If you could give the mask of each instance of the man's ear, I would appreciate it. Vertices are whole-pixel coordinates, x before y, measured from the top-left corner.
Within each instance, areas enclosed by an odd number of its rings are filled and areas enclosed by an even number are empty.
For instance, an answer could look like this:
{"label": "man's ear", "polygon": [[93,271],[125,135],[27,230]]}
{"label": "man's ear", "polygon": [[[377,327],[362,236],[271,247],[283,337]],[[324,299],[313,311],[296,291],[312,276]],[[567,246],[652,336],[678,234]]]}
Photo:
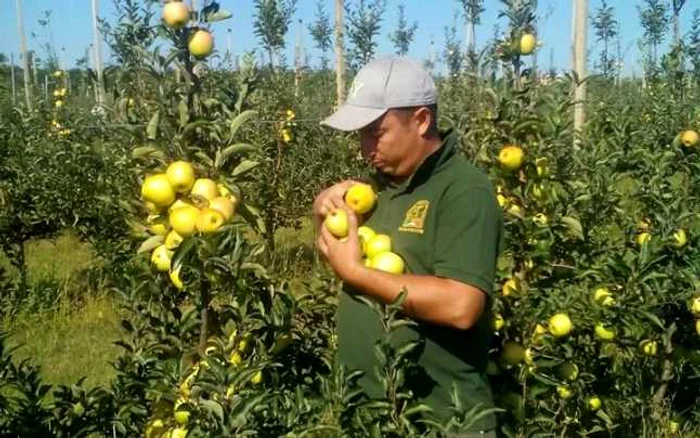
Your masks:
{"label": "man's ear", "polygon": [[429,133],[433,115],[430,110],[426,107],[420,107],[415,111],[414,116],[415,121],[416,121],[419,133],[422,136],[427,136]]}

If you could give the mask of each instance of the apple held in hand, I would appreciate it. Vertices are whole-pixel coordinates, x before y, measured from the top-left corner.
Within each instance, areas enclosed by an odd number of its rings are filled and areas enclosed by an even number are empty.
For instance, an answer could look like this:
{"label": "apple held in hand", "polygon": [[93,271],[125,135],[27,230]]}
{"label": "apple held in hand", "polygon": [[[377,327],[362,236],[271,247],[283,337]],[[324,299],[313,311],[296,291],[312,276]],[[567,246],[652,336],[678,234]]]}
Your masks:
{"label": "apple held in hand", "polygon": [[340,209],[335,209],[326,216],[324,222],[324,226],[337,238],[342,238],[347,237],[348,233],[348,219],[347,214],[344,210]]}
{"label": "apple held in hand", "polygon": [[345,194],[345,201],[352,211],[358,214],[364,214],[370,211],[374,208],[376,201],[376,194],[370,185],[362,183],[358,183],[353,185]]}
{"label": "apple held in hand", "polygon": [[395,274],[402,274],[405,269],[405,264],[402,258],[398,254],[386,251],[388,252],[381,252],[370,259],[370,268]]}

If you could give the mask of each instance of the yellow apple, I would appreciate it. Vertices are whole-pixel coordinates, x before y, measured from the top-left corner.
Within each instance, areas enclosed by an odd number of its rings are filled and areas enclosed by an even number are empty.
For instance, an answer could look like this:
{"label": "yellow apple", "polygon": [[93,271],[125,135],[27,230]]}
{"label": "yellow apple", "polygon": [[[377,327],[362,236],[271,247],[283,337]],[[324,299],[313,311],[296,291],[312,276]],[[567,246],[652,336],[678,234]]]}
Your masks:
{"label": "yellow apple", "polygon": [[188,6],[184,2],[178,1],[173,1],[168,3],[164,6],[162,15],[163,19],[168,26],[175,29],[180,29],[184,27],[189,20],[190,11]]}
{"label": "yellow apple", "polygon": [[347,237],[348,233],[348,219],[347,214],[344,210],[340,209],[335,209],[326,216],[324,221],[324,225],[331,233],[333,235],[338,238],[342,238]]}
{"label": "yellow apple", "polygon": [[206,178],[198,178],[194,183],[191,189],[191,195],[194,199],[204,201],[211,201],[219,196],[219,192],[216,184],[213,180]]}
{"label": "yellow apple", "polygon": [[233,195],[232,191],[226,186],[220,183],[216,185],[219,192],[220,196],[227,197],[229,197]]}
{"label": "yellow apple", "polygon": [[591,411],[595,411],[599,410],[602,405],[602,403],[599,397],[594,396],[594,397],[589,398],[588,402],[588,406]]}
{"label": "yellow apple", "polygon": [[167,249],[164,245],[160,245],[154,249],[151,256],[151,261],[155,266],[158,271],[166,272],[170,270],[172,252]]}
{"label": "yellow apple", "polygon": [[679,249],[686,245],[687,241],[687,235],[684,229],[678,229],[673,235],[673,245],[675,248],[679,248]]}
{"label": "yellow apple", "polygon": [[649,242],[651,238],[651,234],[647,232],[643,232],[639,234],[638,235],[636,239],[637,243],[641,246]]}
{"label": "yellow apple", "polygon": [[191,189],[195,180],[195,172],[193,167],[189,162],[183,161],[176,161],[169,165],[166,171],[167,178],[174,190],[179,193],[184,193]]}
{"label": "yellow apple", "polygon": [[525,348],[521,345],[513,341],[509,341],[504,344],[501,357],[502,361],[507,365],[516,365],[524,360],[525,356]]}
{"label": "yellow apple", "polygon": [[594,300],[598,303],[603,303],[606,298],[608,298],[612,297],[612,295],[608,289],[604,287],[603,287],[596,289],[594,292]]}
{"label": "yellow apple", "polygon": [[192,204],[182,200],[183,199],[176,199],[174,203],[168,208],[169,212],[179,208],[187,206],[193,206]]}
{"label": "yellow apple", "polygon": [[577,379],[579,374],[579,369],[577,365],[573,363],[569,362],[565,362],[565,363],[559,366],[558,371],[559,376],[563,379],[573,381]]}
{"label": "yellow apple", "polygon": [[374,230],[367,226],[360,226],[358,229],[358,235],[360,242],[361,247],[363,254],[367,254],[366,253],[367,242],[373,238],[376,234]]}
{"label": "yellow apple", "polygon": [[166,218],[159,215],[149,215],[147,218],[147,222],[149,225],[149,229],[153,234],[165,236],[168,232],[168,222]]}
{"label": "yellow apple", "polygon": [[176,249],[183,241],[183,237],[175,230],[171,230],[165,237],[165,245],[167,249],[172,250]]}
{"label": "yellow apple", "polygon": [[524,152],[520,147],[511,145],[507,145],[500,151],[499,156],[499,161],[502,167],[507,170],[512,171],[518,170],[522,165],[524,157]]}
{"label": "yellow apple", "polygon": [[176,269],[170,270],[169,275],[170,280],[177,289],[182,290],[184,286],[180,277],[181,266],[178,266]]}
{"label": "yellow apple", "polygon": [[549,321],[549,329],[550,333],[556,337],[562,337],[568,335],[571,331],[573,327],[572,323],[568,315],[562,313],[558,313],[551,317]]}
{"label": "yellow apple", "polygon": [[656,341],[650,340],[644,340],[640,343],[640,347],[642,351],[645,355],[651,356],[655,356],[657,353],[658,349],[658,345]]}
{"label": "yellow apple", "polygon": [[200,212],[196,222],[196,226],[197,230],[204,234],[216,232],[224,223],[225,221],[223,214],[218,211],[211,208],[203,208]]}
{"label": "yellow apple", "polygon": [[359,183],[360,184],[355,184],[345,193],[345,201],[352,211],[358,214],[364,214],[370,211],[374,208],[376,201],[376,195],[373,189],[369,184]]}
{"label": "yellow apple", "polygon": [[392,252],[382,252],[372,257],[370,267],[374,269],[395,274],[400,274],[404,272],[405,264],[403,260],[399,255]]}
{"label": "yellow apple", "polygon": [[187,410],[183,409],[179,409],[175,411],[174,415],[175,421],[179,424],[184,425],[188,423],[190,416],[190,412]]}
{"label": "yellow apple", "polygon": [[695,296],[691,301],[689,307],[690,312],[696,317],[700,317],[700,296]]}
{"label": "yellow apple", "polygon": [[163,173],[152,175],[147,177],[144,181],[141,188],[141,194],[144,199],[159,207],[167,206],[174,202],[175,198],[175,191],[169,182],[167,176]]}
{"label": "yellow apple", "polygon": [[186,438],[186,437],[188,433],[188,429],[179,427],[175,427],[172,431],[169,437],[170,438]]}
{"label": "yellow apple", "polygon": [[606,328],[604,324],[602,323],[598,323],[595,327],[595,332],[598,337],[603,340],[613,340],[615,337],[615,330]]}
{"label": "yellow apple", "polygon": [[233,201],[228,197],[220,196],[210,201],[209,207],[221,213],[224,217],[226,221],[230,220],[233,215],[235,210],[235,206]]}
{"label": "yellow apple", "polygon": [[383,252],[390,252],[392,249],[392,244],[391,240],[389,236],[384,234],[376,234],[367,242],[366,247],[366,254],[368,258],[372,258],[376,255]]}
{"label": "yellow apple", "polygon": [[540,177],[545,177],[549,175],[549,168],[548,161],[546,157],[540,157],[535,160],[536,165],[537,175]]}
{"label": "yellow apple", "polygon": [[200,210],[190,204],[171,211],[169,215],[169,221],[171,228],[177,232],[180,236],[185,237],[192,235],[195,231],[198,218],[200,214]]}
{"label": "yellow apple", "polygon": [[520,43],[520,55],[530,55],[534,51],[536,44],[536,40],[535,36],[529,33],[527,33],[521,36]]}
{"label": "yellow apple", "polygon": [[700,141],[700,137],[696,131],[692,130],[687,130],[682,133],[681,137],[681,141],[684,146],[688,147],[692,147],[696,145]]}
{"label": "yellow apple", "polygon": [[557,386],[557,392],[562,399],[567,399],[571,397],[572,397],[573,393],[570,388],[566,386],[560,385],[561,386]]}
{"label": "yellow apple", "polygon": [[496,313],[498,314],[495,314],[492,322],[492,326],[495,331],[499,330],[505,325],[505,321],[503,317],[500,313]]}
{"label": "yellow apple", "polygon": [[197,58],[202,58],[211,54],[213,50],[214,42],[212,34],[205,30],[197,30],[189,37],[188,47],[191,54]]}

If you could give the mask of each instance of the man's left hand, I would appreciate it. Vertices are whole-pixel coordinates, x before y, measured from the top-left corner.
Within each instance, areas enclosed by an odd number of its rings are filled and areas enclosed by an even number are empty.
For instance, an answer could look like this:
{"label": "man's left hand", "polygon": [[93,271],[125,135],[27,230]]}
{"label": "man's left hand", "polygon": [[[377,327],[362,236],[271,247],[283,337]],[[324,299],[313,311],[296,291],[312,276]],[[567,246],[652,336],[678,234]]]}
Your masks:
{"label": "man's left hand", "polygon": [[321,226],[317,241],[317,245],[320,251],[328,261],[334,271],[341,279],[346,281],[351,278],[364,268],[361,249],[357,231],[358,227],[357,216],[348,208],[344,206],[342,208],[346,211],[348,219],[348,236],[343,239],[336,238],[325,226]]}

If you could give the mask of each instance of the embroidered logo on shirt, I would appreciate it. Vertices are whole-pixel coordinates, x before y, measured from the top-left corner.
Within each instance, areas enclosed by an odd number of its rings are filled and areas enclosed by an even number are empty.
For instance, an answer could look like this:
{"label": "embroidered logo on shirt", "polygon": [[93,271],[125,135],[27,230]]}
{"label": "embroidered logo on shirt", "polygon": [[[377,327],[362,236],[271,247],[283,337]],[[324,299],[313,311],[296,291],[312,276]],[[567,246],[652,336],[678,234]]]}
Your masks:
{"label": "embroidered logo on shirt", "polygon": [[424,225],[429,205],[429,201],[425,200],[419,200],[410,207],[406,213],[403,223],[399,228],[400,231],[412,232],[420,234],[423,234],[424,230]]}

